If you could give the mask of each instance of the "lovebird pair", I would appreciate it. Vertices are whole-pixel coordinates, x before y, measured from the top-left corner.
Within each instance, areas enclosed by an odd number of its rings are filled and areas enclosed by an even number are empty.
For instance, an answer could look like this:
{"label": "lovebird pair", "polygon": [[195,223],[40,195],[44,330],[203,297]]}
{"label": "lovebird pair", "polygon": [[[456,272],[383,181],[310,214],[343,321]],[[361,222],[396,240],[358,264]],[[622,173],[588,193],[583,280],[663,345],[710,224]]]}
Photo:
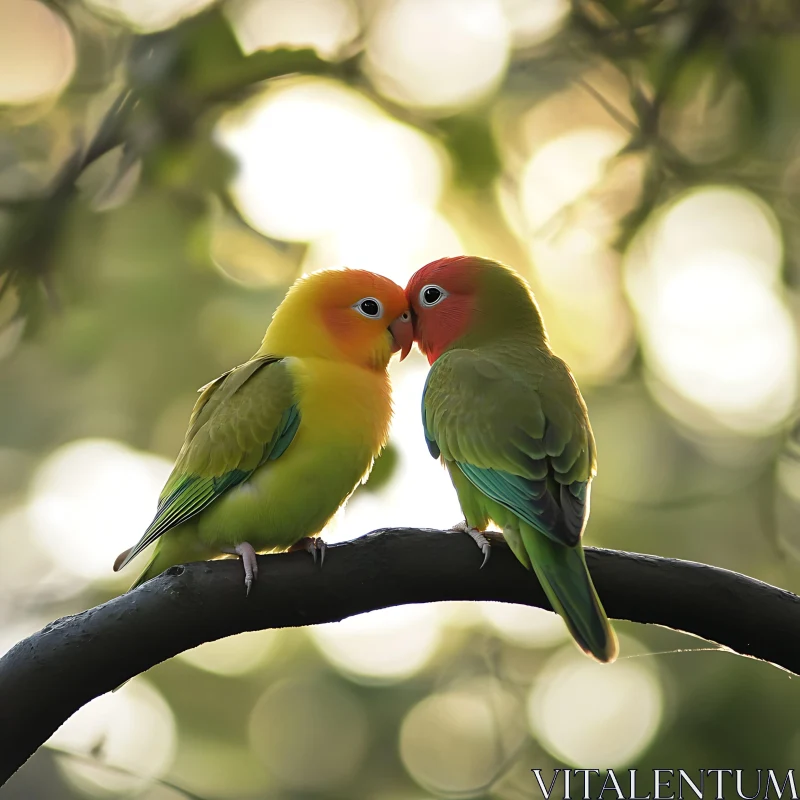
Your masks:
{"label": "lovebird pair", "polygon": [[192,413],[184,444],[159,500],[156,516],[138,543],[118,557],[113,569],[119,570],[157,539],[154,554],[135,586],[175,564],[233,554],[242,558],[248,594],[258,575],[256,553],[304,548],[324,560],[325,548],[318,534],[367,474],[387,440],[391,414],[391,391],[387,368],[393,352],[405,358],[415,340],[431,365],[422,399],[422,424],[430,454],[444,462],[456,489],[465,520],[461,526],[489,557],[490,545],[482,533],[494,521],[522,565],[535,572],[551,603],[582,650],[602,662],[614,661],[619,646],[588,574],[580,541],[589,515],[590,486],[596,470],[595,445],[584,401],[567,366],[550,349],[542,318],[529,287],[515,271],[485,258],[445,258],[425,266],[412,277],[405,291],[388,279],[360,270],[325,270],[297,281],[277,310],[256,355],[204,387]]}

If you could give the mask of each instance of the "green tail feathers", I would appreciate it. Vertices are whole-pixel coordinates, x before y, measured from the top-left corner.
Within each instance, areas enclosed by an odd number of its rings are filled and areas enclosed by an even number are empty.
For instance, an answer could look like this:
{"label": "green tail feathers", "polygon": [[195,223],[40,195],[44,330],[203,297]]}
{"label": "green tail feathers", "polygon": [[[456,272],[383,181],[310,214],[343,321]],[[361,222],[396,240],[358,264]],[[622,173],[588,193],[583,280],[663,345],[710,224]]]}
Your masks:
{"label": "green tail feathers", "polygon": [[131,584],[130,590],[132,590],[149,580],[157,576],[167,568],[169,564],[162,563],[162,559],[159,559],[157,556],[152,558],[147,566],[132,585]]}
{"label": "green tail feathers", "polygon": [[618,641],[595,590],[588,572],[583,551],[580,545],[574,548],[560,545],[523,523],[520,531],[523,542],[537,576],[554,609],[564,620],[571,634],[583,651],[601,662],[613,662],[618,655]]}
{"label": "green tail feathers", "polygon": [[188,560],[192,560],[185,552],[181,552],[179,540],[174,535],[162,537],[158,540],[149,562],[137,579],[131,586],[131,590],[159,575],[171,566],[182,563]]}

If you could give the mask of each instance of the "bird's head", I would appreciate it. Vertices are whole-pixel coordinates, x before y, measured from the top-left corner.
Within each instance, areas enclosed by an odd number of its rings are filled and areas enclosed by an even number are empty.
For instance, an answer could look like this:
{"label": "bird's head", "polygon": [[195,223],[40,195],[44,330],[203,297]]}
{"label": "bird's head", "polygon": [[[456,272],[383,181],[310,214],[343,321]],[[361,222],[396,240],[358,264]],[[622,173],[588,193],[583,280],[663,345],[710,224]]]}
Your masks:
{"label": "bird's head", "polygon": [[292,356],[303,356],[345,361],[372,369],[385,370],[393,353],[400,352],[402,361],[413,344],[413,331],[408,307],[403,290],[388,278],[363,270],[341,269],[316,272],[296,281],[275,313],[264,339],[260,352]]}
{"label": "bird's head", "polygon": [[532,334],[534,343],[546,343],[546,336],[539,311],[528,285],[516,271],[495,261],[471,256],[460,256],[440,259],[424,266],[413,275],[405,290],[413,318],[415,340],[431,364],[443,353],[455,346],[474,346],[498,337],[516,333]]}

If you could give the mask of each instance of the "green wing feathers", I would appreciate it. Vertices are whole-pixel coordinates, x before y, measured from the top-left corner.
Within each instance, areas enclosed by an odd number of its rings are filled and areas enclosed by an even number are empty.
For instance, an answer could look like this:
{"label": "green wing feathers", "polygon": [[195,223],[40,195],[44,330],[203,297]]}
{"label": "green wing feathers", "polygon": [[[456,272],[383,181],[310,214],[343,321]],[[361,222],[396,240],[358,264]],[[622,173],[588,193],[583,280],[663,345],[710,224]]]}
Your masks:
{"label": "green wing feathers", "polygon": [[293,379],[284,359],[262,357],[248,362],[224,374],[204,387],[191,415],[186,437],[173,470],[162,492],[155,517],[136,546],[119,556],[113,568],[118,571],[166,531],[192,518],[228,490],[248,479],[256,469],[268,461],[278,459],[290,445],[300,424],[300,414],[296,403]]}
{"label": "green wing feathers", "polygon": [[519,346],[487,351],[453,349],[436,360],[430,371],[423,395],[422,420],[430,452],[454,466],[479,493],[511,512],[516,521],[510,528],[518,529],[524,551],[517,555],[524,564],[529,560],[555,611],[561,615],[579,646],[600,661],[611,661],[617,656],[617,640],[591,582],[580,541],[588,517],[591,481],[596,471],[595,445],[585,406],[567,365],[547,351]]}
{"label": "green wing feathers", "polygon": [[472,350],[453,350],[440,357],[431,368],[423,395],[423,423],[430,452],[456,464],[476,488],[555,541],[573,547],[581,538],[589,510],[590,483],[596,469],[595,446],[585,407],[567,366],[549,353],[527,350],[519,356],[512,350],[486,356]]}

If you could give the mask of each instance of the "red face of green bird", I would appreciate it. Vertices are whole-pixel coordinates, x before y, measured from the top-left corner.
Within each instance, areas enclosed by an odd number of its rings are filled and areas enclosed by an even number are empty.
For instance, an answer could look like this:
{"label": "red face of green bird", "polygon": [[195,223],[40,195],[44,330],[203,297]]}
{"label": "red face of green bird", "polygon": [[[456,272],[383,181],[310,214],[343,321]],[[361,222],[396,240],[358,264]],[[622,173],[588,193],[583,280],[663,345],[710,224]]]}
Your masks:
{"label": "red face of green bird", "polygon": [[476,292],[477,278],[474,258],[466,256],[439,259],[423,267],[412,276],[405,290],[413,318],[415,340],[431,365],[447,347],[466,333],[469,328],[477,306]]}

